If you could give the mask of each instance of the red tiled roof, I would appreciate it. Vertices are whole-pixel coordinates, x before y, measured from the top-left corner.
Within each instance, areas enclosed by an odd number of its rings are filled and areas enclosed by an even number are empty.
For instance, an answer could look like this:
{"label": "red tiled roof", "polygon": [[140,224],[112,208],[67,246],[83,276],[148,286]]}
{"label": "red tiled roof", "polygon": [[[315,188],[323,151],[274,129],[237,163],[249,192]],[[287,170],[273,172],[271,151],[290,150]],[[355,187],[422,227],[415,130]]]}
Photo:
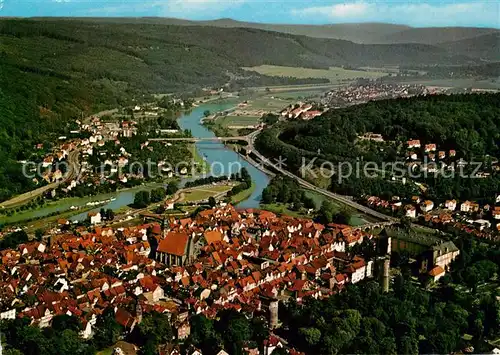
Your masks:
{"label": "red tiled roof", "polygon": [[189,238],[189,236],[185,233],[169,232],[164,239],[161,240],[158,246],[158,251],[161,252],[174,255],[181,256],[185,255]]}
{"label": "red tiled roof", "polygon": [[445,270],[440,266],[436,266],[431,270],[429,271],[429,275],[433,277],[437,276],[445,272]]}
{"label": "red tiled roof", "polygon": [[204,236],[208,244],[217,243],[215,242],[222,241],[223,237],[222,233],[216,230],[212,230],[214,231],[206,231],[204,234]]}

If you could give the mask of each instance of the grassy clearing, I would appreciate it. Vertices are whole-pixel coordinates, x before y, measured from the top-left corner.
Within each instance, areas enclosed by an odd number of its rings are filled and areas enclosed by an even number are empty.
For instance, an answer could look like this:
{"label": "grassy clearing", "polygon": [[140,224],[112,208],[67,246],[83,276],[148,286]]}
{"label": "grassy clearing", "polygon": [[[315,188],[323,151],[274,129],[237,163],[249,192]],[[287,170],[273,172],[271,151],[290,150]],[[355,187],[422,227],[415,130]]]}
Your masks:
{"label": "grassy clearing", "polygon": [[330,69],[316,69],[297,67],[292,67],[268,65],[262,65],[257,67],[245,68],[242,69],[252,70],[264,75],[277,76],[287,76],[299,78],[326,78],[332,83],[338,83],[340,82],[354,80],[358,78],[366,78],[373,79],[382,77],[388,75],[386,73],[375,71],[350,70],[337,67],[330,67]]}
{"label": "grassy clearing", "polygon": [[256,187],[256,184],[252,181],[251,187],[231,197],[231,203],[234,204],[238,204],[238,203],[243,201],[250,197],[251,195],[254,191]]}
{"label": "grassy clearing", "polygon": [[323,93],[327,90],[326,89],[322,89],[320,90],[308,90],[294,91],[279,93],[278,93],[273,97],[289,101],[294,100],[319,97]]}
{"label": "grassy clearing", "polygon": [[[337,213],[341,211],[344,206],[341,204],[325,196],[315,192],[309,191],[305,191],[305,194],[309,197],[313,199],[316,205],[316,209],[320,208],[323,201],[327,200],[331,202],[336,208],[335,212]],[[355,211],[352,211],[351,220],[350,218],[349,224],[355,226],[366,224],[367,220],[365,216]]]}
{"label": "grassy clearing", "polygon": [[195,144],[189,144],[189,149],[194,160],[197,166],[199,172],[202,173],[208,172],[210,167],[208,163],[205,161],[196,148]]}
{"label": "grassy clearing", "polygon": [[255,126],[259,124],[260,122],[260,117],[254,116],[227,116],[217,120],[217,123],[222,125],[226,127],[235,126],[241,126],[245,127],[250,126]]}
{"label": "grassy clearing", "polygon": [[205,200],[212,196],[214,196],[224,192],[226,192],[232,189],[232,186],[202,186],[197,188],[189,189],[183,192],[184,193],[184,197],[181,202],[193,202],[201,200]]}
{"label": "grassy clearing", "polygon": [[289,100],[278,98],[273,95],[266,95],[261,97],[250,100],[248,106],[244,109],[254,110],[258,110],[273,111],[280,110],[287,106],[290,103]]}

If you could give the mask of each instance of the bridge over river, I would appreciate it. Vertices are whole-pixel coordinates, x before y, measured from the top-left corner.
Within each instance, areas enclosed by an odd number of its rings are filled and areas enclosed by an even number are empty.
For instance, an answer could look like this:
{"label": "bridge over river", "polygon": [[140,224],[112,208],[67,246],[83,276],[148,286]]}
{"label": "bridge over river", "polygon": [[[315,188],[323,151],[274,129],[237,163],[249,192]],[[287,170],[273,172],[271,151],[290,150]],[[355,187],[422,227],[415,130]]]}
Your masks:
{"label": "bridge over river", "polygon": [[196,137],[188,138],[184,137],[174,138],[150,138],[149,141],[181,142],[194,142],[192,143],[201,142],[216,142],[216,143],[232,141],[244,141],[248,142],[250,138],[247,136],[236,136],[232,137]]}

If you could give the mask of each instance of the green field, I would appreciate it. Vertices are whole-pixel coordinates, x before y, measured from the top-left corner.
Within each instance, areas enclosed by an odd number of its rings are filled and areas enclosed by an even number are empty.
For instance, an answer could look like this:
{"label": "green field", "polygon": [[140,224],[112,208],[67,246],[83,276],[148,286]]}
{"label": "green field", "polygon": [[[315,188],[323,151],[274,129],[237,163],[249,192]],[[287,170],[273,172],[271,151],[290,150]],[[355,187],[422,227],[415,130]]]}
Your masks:
{"label": "green field", "polygon": [[257,67],[243,68],[243,69],[255,71],[261,74],[272,76],[286,76],[298,78],[324,78],[328,79],[333,83],[337,83],[343,81],[353,80],[359,78],[366,78],[373,79],[382,77],[387,75],[387,73],[373,71],[351,70],[335,67],[330,67],[330,69],[315,69],[299,67],[292,67],[268,65],[262,65]]}
{"label": "green field", "polygon": [[294,91],[278,93],[273,96],[276,98],[278,98],[286,100],[295,100],[299,99],[312,98],[320,96],[322,96],[320,95],[328,90],[324,88],[323,89],[305,90]]}
{"label": "green field", "polygon": [[[308,190],[304,192],[306,195],[314,200],[317,209],[321,208],[321,205],[324,200],[328,200],[337,208],[337,212],[340,212],[343,207],[343,205],[321,194]],[[350,225],[356,226],[366,224],[367,222],[367,216],[361,214],[356,211],[352,210],[352,213],[350,221]]]}
{"label": "green field", "polygon": [[218,123],[226,127],[233,126],[251,126],[258,125],[260,122],[260,117],[254,116],[226,116],[217,120],[217,124]]}
{"label": "green field", "polygon": [[229,191],[233,186],[201,186],[196,188],[185,190],[184,195],[183,202],[191,202],[208,199],[209,197],[214,196],[222,192]]}
{"label": "green field", "polygon": [[189,144],[189,150],[191,151],[192,157],[197,165],[198,171],[202,173],[208,172],[209,168],[209,164],[205,161],[196,148],[195,144]]}
{"label": "green field", "polygon": [[251,187],[247,189],[242,191],[235,195],[231,197],[231,203],[236,205],[237,204],[249,198],[254,191],[256,187],[255,183],[252,181]]}
{"label": "green field", "polygon": [[278,98],[274,95],[269,94],[250,100],[249,104],[246,109],[253,110],[262,110],[269,111],[280,110],[287,106],[290,103],[289,100]]}

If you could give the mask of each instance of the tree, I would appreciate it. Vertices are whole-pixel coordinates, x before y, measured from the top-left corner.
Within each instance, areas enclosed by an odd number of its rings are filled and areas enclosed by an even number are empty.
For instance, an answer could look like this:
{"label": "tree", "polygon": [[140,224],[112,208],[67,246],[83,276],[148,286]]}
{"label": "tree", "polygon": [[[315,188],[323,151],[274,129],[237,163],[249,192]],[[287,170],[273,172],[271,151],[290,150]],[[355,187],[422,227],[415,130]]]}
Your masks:
{"label": "tree", "polygon": [[64,314],[62,315],[56,315],[52,320],[52,322],[51,327],[57,332],[61,332],[64,330],[72,330],[76,332],[80,331],[82,327],[80,321],[77,317]]}
{"label": "tree", "polygon": [[22,230],[21,231],[17,231],[7,235],[1,240],[0,241],[0,249],[15,248],[17,245],[28,242],[28,236],[26,232]]}
{"label": "tree", "polygon": [[171,341],[173,334],[169,319],[166,315],[154,311],[146,314],[143,318],[142,322],[135,328],[131,336],[135,343],[141,346],[145,346],[149,349],[156,349],[158,345],[167,343]]}
{"label": "tree", "polygon": [[194,345],[200,348],[203,353],[216,353],[219,351],[222,341],[215,330],[213,321],[209,319],[202,315],[194,315],[190,320],[191,329],[191,333],[190,338]]}
{"label": "tree", "polygon": [[54,348],[58,350],[56,351],[61,354],[83,354],[85,348],[87,348],[86,344],[83,343],[78,333],[73,330],[67,329],[61,331],[58,335],[54,337]]}
{"label": "tree", "polygon": [[249,321],[244,315],[233,310],[225,311],[225,310],[219,313],[219,319],[216,324],[216,329],[222,336],[224,340],[225,348],[228,349],[231,354],[242,354],[243,344],[252,338],[252,329]]}
{"label": "tree", "polygon": [[115,320],[114,310],[111,308],[107,308],[101,316],[98,317],[94,330],[93,342],[98,349],[102,349],[110,346],[116,343],[123,330],[122,326]]}
{"label": "tree", "polygon": [[150,195],[148,191],[140,191],[136,193],[134,197],[134,202],[133,204],[135,208],[143,208],[147,207],[150,203]]}
{"label": "tree", "polygon": [[209,206],[213,208],[214,207],[215,207],[217,203],[215,198],[212,196],[210,196],[208,200],[208,202]]}
{"label": "tree", "polygon": [[301,328],[299,329],[299,333],[303,338],[308,347],[312,348],[318,344],[321,338],[321,332],[319,329],[311,327],[312,328]]}
{"label": "tree", "polygon": [[154,188],[151,192],[150,198],[151,202],[155,203],[164,200],[166,196],[166,192],[164,188],[162,187],[159,188],[155,189]]}
{"label": "tree", "polygon": [[177,183],[172,181],[173,182],[169,182],[166,189],[166,193],[169,195],[173,195],[174,194],[178,191],[178,187]]}
{"label": "tree", "polygon": [[352,215],[351,211],[347,208],[343,207],[340,212],[333,215],[333,219],[332,220],[334,223],[341,224],[349,225]]}
{"label": "tree", "polygon": [[335,207],[330,201],[326,200],[325,199],[322,203],[320,208],[318,212],[318,219],[320,223],[327,224],[332,222],[335,212]]}
{"label": "tree", "polygon": [[205,118],[206,117],[207,117],[211,115],[211,112],[209,110],[205,110],[203,114]]}
{"label": "tree", "polygon": [[112,209],[107,209],[106,212],[106,217],[108,221],[113,221],[115,217],[114,212]]}
{"label": "tree", "polygon": [[35,239],[38,241],[42,241],[43,237],[45,233],[46,232],[42,229],[36,229],[35,232]]}
{"label": "tree", "polygon": [[278,122],[279,116],[271,113],[267,113],[262,116],[262,121],[267,125],[272,125]]}

